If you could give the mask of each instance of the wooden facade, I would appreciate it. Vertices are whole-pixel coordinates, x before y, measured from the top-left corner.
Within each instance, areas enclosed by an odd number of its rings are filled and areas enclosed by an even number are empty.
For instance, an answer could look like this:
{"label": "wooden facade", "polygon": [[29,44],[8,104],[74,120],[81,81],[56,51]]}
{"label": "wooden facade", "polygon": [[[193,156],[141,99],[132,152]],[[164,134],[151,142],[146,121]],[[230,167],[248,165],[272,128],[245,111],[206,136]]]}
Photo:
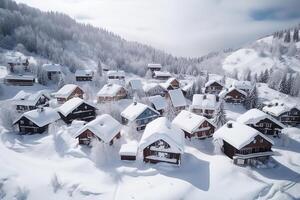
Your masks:
{"label": "wooden facade", "polygon": [[24,104],[24,106],[20,101],[17,105],[16,103],[16,110],[20,112],[32,110],[36,109],[40,106],[47,107],[50,105],[48,103],[50,99],[44,95],[42,95],[38,100],[35,105],[28,105]]}
{"label": "wooden facade", "polygon": [[246,95],[240,92],[236,89],[233,89],[233,90],[227,93],[224,98],[225,102],[230,103],[236,104],[240,104],[244,102],[246,98]]}
{"label": "wooden facade", "polygon": [[269,119],[266,118],[266,119],[261,120],[255,124],[246,124],[249,126],[256,129],[257,130],[266,135],[269,135],[278,136],[281,131],[282,127],[277,124]]}
{"label": "wooden facade", "polygon": [[89,122],[90,121],[94,119],[95,119],[96,115],[96,108],[88,104],[84,103],[83,103],[80,105],[70,113],[66,116],[65,116],[59,112],[60,115],[63,121],[68,124],[72,123],[73,120],[80,120]]}
{"label": "wooden facade", "polygon": [[25,134],[31,134],[42,133],[46,131],[48,127],[48,125],[46,125],[42,127],[40,127],[33,122],[31,121],[27,118],[23,116],[23,117],[20,118],[16,123],[18,127],[20,133]]}
{"label": "wooden facade", "polygon": [[7,77],[4,78],[4,83],[7,85],[23,86],[33,86],[35,82],[35,78],[34,77],[30,78],[25,78],[23,79],[19,77],[15,77],[17,78],[7,76]]}
{"label": "wooden facade", "polygon": [[223,90],[223,86],[219,83],[216,81],[206,87],[205,88],[205,93],[214,94],[218,94]]}
{"label": "wooden facade", "polygon": [[144,162],[154,163],[164,162],[168,163],[175,164],[179,165],[181,161],[181,155],[180,153],[176,153],[171,150],[171,146],[166,142],[165,141],[160,139],[151,144],[145,148],[143,150],[143,158]]}
{"label": "wooden facade", "polygon": [[209,122],[206,119],[198,128],[196,131],[192,132],[188,132],[183,130],[185,134],[185,138],[189,138],[189,139],[193,138],[200,139],[204,139],[212,136],[215,131],[215,126],[214,126]]}
{"label": "wooden facade", "polygon": [[293,108],[288,111],[281,114],[280,116],[276,117],[281,123],[288,125],[296,126],[300,124],[300,110],[297,108]]}
{"label": "wooden facade", "polygon": [[91,75],[89,76],[76,76],[76,81],[80,81],[78,82],[83,81],[92,81],[93,80],[93,76]]}
{"label": "wooden facade", "polygon": [[[91,130],[88,129],[86,130],[80,134],[77,138],[78,138],[78,141],[80,145],[91,145],[92,138],[93,139],[99,139],[97,140],[102,141],[101,138],[100,138],[94,134]],[[113,145],[114,141],[115,140],[120,138],[121,136],[120,131],[109,143],[109,145]]]}
{"label": "wooden facade", "polygon": [[126,92],[125,88],[122,87],[114,96],[108,95],[107,96],[103,95],[97,97],[98,104],[99,103],[103,103],[115,101],[126,98],[127,96],[127,90]]}
{"label": "wooden facade", "polygon": [[57,97],[57,102],[61,104],[62,104],[71,99],[74,97],[78,97],[82,99],[83,99],[83,95],[84,93],[82,89],[78,87],[76,87],[76,89],[67,97]]}

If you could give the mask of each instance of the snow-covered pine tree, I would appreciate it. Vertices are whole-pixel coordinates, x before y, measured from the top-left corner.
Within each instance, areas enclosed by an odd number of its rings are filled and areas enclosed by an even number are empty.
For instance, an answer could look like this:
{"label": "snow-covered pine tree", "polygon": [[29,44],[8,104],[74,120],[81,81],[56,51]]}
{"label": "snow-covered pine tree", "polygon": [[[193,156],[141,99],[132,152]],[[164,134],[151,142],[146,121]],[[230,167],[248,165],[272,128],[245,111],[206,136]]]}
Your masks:
{"label": "snow-covered pine tree", "polygon": [[300,95],[300,74],[298,73],[297,72],[294,78],[293,78],[291,90],[290,94],[293,96],[297,96]]}
{"label": "snow-covered pine tree", "polygon": [[253,88],[250,92],[246,100],[245,101],[245,105],[244,103],[245,108],[249,110],[249,109],[256,108],[257,106],[258,99],[257,90],[256,83],[255,83]]}
{"label": "snow-covered pine tree", "polygon": [[287,94],[286,91],[286,81],[287,83],[286,78],[287,74],[283,74],[283,75],[279,84],[279,86],[278,90],[283,93]]}
{"label": "snow-covered pine tree", "polygon": [[223,100],[220,100],[220,105],[217,110],[214,117],[213,122],[218,128],[222,126],[227,122],[226,115],[224,108],[224,104]]}
{"label": "snow-covered pine tree", "polygon": [[285,76],[287,76],[286,80],[285,89],[286,94],[291,94],[291,90],[293,79],[292,74],[288,74]]}
{"label": "snow-covered pine tree", "polygon": [[252,77],[251,79],[251,71],[250,69],[246,75],[246,78],[245,78],[247,81],[251,81]]}
{"label": "snow-covered pine tree", "polygon": [[102,77],[103,73],[101,61],[98,62],[97,70],[97,74],[101,77]]}
{"label": "snow-covered pine tree", "polygon": [[175,118],[177,114],[176,110],[173,105],[170,98],[167,98],[167,106],[165,110],[164,115],[167,119],[171,121]]}
{"label": "snow-covered pine tree", "polygon": [[293,34],[293,41],[295,42],[299,42],[299,32],[298,28],[295,28]]}
{"label": "snow-covered pine tree", "polygon": [[291,40],[290,30],[287,30],[285,34],[284,41],[284,42],[288,43],[292,41]]}

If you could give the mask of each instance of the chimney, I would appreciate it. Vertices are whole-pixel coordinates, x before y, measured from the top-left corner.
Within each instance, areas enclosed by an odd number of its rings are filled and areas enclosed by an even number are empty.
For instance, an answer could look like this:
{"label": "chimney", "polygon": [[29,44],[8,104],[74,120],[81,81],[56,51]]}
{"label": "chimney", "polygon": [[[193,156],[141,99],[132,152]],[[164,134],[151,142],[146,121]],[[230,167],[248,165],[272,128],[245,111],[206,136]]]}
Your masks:
{"label": "chimney", "polygon": [[137,101],[134,101],[133,104],[136,105],[137,105]]}
{"label": "chimney", "polygon": [[227,123],[227,128],[232,128],[233,126],[231,125],[234,125],[230,122]]}

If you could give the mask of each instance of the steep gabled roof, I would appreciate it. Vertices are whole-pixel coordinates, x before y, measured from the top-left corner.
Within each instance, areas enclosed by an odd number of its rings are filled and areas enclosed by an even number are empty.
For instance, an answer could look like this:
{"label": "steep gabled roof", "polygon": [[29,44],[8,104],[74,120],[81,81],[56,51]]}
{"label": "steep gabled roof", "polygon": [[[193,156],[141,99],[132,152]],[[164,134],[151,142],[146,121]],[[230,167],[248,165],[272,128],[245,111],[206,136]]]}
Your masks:
{"label": "steep gabled roof", "polygon": [[166,108],[167,106],[167,102],[165,98],[159,95],[154,95],[156,96],[151,96],[149,97],[149,101],[153,104],[156,110],[161,110]]}
{"label": "steep gabled roof", "polygon": [[[213,137],[216,139],[221,139],[225,141],[234,147],[239,150],[249,144],[254,140],[256,136],[260,136],[272,144],[274,144],[274,143],[271,139],[259,132],[259,131],[244,124],[239,123],[234,121],[228,121],[227,123],[220,128],[215,132]],[[228,124],[232,125],[231,129]]]}
{"label": "steep gabled roof", "polygon": [[67,101],[58,108],[58,112],[62,114],[63,116],[67,116],[68,115],[74,110],[82,104],[84,103],[91,106],[92,107],[96,108],[95,106],[91,104],[86,102],[83,99],[76,97],[74,98],[73,98]]}
{"label": "steep gabled roof", "polygon": [[204,109],[208,109],[213,110],[217,109],[220,104],[217,100],[217,96],[213,94],[195,94],[193,95],[192,106],[193,108]]}
{"label": "steep gabled roof", "polygon": [[161,115],[157,111],[150,107],[144,104],[136,102],[135,102],[131,104],[126,108],[126,109],[121,112],[121,116],[131,121],[134,121],[141,114],[147,109],[149,109],[151,110],[158,115]]}
{"label": "steep gabled roof", "polygon": [[209,80],[209,81],[205,83],[205,87],[207,87],[214,83],[218,83],[219,85],[224,86],[222,82],[219,80]]}
{"label": "steep gabled roof", "polygon": [[49,124],[54,122],[61,118],[60,117],[56,110],[55,110],[51,108],[45,107],[41,109],[37,109],[26,112],[21,115],[18,119],[14,121],[14,124],[18,122],[22,117],[24,117],[31,121],[35,124],[40,127],[42,127]]}
{"label": "steep gabled roof", "polygon": [[142,150],[151,144],[159,140],[162,140],[166,142],[172,147],[169,149],[175,153],[179,153],[183,154],[185,142],[184,141],[184,132],[180,129],[172,124],[168,119],[164,117],[161,117],[154,120],[147,125],[140,142],[139,145],[139,149]]}
{"label": "steep gabled roof", "polygon": [[210,120],[203,116],[198,115],[185,110],[183,110],[173,119],[172,124],[173,124],[185,131],[189,133],[193,133],[193,132],[197,131],[202,123],[206,121],[210,123],[211,125],[215,126]]}
{"label": "steep gabled roof", "polygon": [[55,97],[64,98],[65,98],[69,97],[72,93],[77,87],[80,88],[80,87],[74,84],[67,84],[65,85],[59,90],[55,93],[54,92]]}
{"label": "steep gabled roof", "polygon": [[283,128],[286,126],[268,114],[265,113],[260,110],[256,109],[250,109],[252,110],[248,110],[248,111],[237,118],[237,122],[245,124],[255,124],[264,119],[268,119],[275,123]]}
{"label": "steep gabled roof", "polygon": [[239,81],[235,80],[234,82],[233,80],[232,87],[233,87],[237,88],[241,90],[249,90],[253,89],[254,85],[249,81]]}
{"label": "steep gabled roof", "polygon": [[230,87],[229,89],[222,90],[219,95],[219,97],[223,98],[229,93],[235,90],[240,93],[244,95],[245,96],[247,96],[247,93],[244,91],[234,87]]}
{"label": "steep gabled roof", "polygon": [[106,84],[105,84],[97,94],[98,97],[105,97],[107,96],[112,97],[116,96],[119,91],[123,89],[124,89],[123,86],[117,84],[113,84],[110,83]]}
{"label": "steep gabled roof", "polygon": [[115,119],[111,116],[107,114],[104,114],[99,116],[95,119],[86,124],[76,132],[75,137],[77,137],[82,133],[87,130],[89,130],[95,134],[98,137],[105,143],[109,143],[118,133],[120,133],[122,125]]}
{"label": "steep gabled roof", "polygon": [[18,105],[34,106],[40,98],[40,97],[44,96],[50,99],[50,98],[49,94],[45,91],[39,91],[33,94],[26,92],[22,90],[16,94],[15,97],[12,98],[13,104]]}
{"label": "steep gabled roof", "polygon": [[284,104],[277,104],[279,105],[275,105],[267,106],[263,107],[263,111],[272,115],[276,117],[280,116],[282,114],[291,110],[292,108]]}
{"label": "steep gabled roof", "polygon": [[177,107],[186,106],[187,104],[186,100],[183,94],[181,89],[174,89],[176,90],[172,90],[168,91],[170,98],[172,103],[175,108]]}
{"label": "steep gabled roof", "polygon": [[143,85],[140,79],[133,79],[129,80],[128,84],[131,86],[132,90],[143,90]]}

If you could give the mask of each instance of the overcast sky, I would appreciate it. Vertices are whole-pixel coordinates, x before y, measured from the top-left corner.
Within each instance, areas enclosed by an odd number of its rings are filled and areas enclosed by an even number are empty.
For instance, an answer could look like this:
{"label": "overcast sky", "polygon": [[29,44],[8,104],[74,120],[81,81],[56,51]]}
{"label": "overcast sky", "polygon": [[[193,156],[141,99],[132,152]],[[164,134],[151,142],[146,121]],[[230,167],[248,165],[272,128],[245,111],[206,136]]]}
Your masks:
{"label": "overcast sky", "polygon": [[203,55],[209,52],[231,47],[237,47],[279,29],[286,28],[300,23],[300,0],[17,0],[17,2],[21,2],[45,11],[51,10],[66,13],[80,22],[93,24],[95,26],[101,27],[118,34],[127,40],[136,41],[153,46],[178,56],[187,56],[194,57]]}

